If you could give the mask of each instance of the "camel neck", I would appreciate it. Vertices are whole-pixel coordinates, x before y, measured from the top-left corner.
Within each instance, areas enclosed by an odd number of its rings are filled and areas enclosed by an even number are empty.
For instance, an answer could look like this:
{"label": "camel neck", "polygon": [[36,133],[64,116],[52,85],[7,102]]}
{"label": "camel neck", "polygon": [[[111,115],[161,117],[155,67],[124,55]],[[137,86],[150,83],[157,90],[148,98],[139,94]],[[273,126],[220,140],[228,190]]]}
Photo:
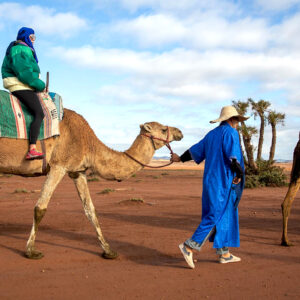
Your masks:
{"label": "camel neck", "polygon": [[[125,153],[113,150],[109,148],[99,141],[99,142],[95,148],[94,158],[95,164],[94,163],[95,172],[99,174],[103,178],[111,180],[123,180],[131,176],[137,172],[142,169],[142,165],[130,158]],[[148,164],[150,161],[155,151],[151,140],[147,137],[140,135],[139,134],[129,149],[126,150],[127,153],[143,164]]]}

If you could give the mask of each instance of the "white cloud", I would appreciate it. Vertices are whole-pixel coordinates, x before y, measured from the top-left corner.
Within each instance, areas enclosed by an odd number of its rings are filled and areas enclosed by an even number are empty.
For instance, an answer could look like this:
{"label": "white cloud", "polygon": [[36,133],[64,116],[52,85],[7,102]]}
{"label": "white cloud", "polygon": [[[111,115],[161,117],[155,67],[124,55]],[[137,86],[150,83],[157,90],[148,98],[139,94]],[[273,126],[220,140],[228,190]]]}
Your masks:
{"label": "white cloud", "polygon": [[190,101],[188,101],[190,104],[197,103],[204,101],[215,101],[234,98],[234,94],[230,87],[223,84],[215,84],[211,82],[200,82],[197,84],[189,84],[171,87],[167,86],[160,87],[157,92],[163,96],[174,96],[178,98],[190,98]]}
{"label": "white cloud", "polygon": [[278,90],[285,89],[292,91],[294,84],[300,80],[300,56],[281,56],[273,54],[250,53],[235,51],[217,51],[201,52],[176,49],[160,54],[155,54],[148,52],[137,52],[130,50],[96,48],[86,46],[81,48],[66,49],[59,47],[53,49],[52,55],[59,57],[71,64],[96,69],[114,74],[123,75],[131,79],[135,86],[139,85],[144,88],[150,85],[157,87],[156,93],[165,96],[189,97],[209,99],[225,99],[233,96],[232,90],[235,85],[228,81],[235,81],[236,86],[240,82],[251,80],[260,81],[262,87],[268,90]]}
{"label": "white cloud", "polygon": [[285,52],[289,52],[294,51],[298,52],[300,48],[300,42],[298,38],[297,38],[300,34],[300,13],[298,13],[289,18],[284,20],[281,24],[276,25],[271,28],[272,39],[275,46],[280,48],[281,49]]}
{"label": "white cloud", "polygon": [[115,26],[114,24],[112,31],[117,34],[128,35],[136,39],[140,45],[145,46],[157,46],[166,45],[170,43],[177,42],[183,39],[186,33],[186,28],[179,22],[171,16],[157,14],[150,16],[142,15],[135,19],[131,20],[118,22]]}
{"label": "white cloud", "polygon": [[237,5],[231,1],[221,0],[200,1],[198,0],[179,0],[181,1],[167,0],[162,1],[160,0],[117,0],[121,5],[121,6],[130,11],[133,12],[143,8],[150,9],[153,11],[160,11],[171,12],[180,15],[193,14],[205,11],[213,12],[215,14],[228,15],[232,15],[238,13],[239,9]]}
{"label": "white cloud", "polygon": [[255,0],[256,4],[263,8],[263,9],[271,11],[279,11],[286,10],[297,4],[299,4],[300,2],[299,0],[259,0]]}
{"label": "white cloud", "polygon": [[122,20],[113,25],[108,29],[115,35],[122,37],[133,39],[142,47],[160,47],[177,44],[187,47],[200,49],[215,48],[232,48],[254,50],[265,48],[270,38],[266,22],[261,19],[255,19],[247,18],[236,21],[229,21],[222,17],[217,16],[204,13],[195,17],[177,17],[166,14],[142,15],[134,19],[128,20]]}
{"label": "white cloud", "polygon": [[20,24],[24,24],[28,27],[33,27],[35,31],[43,34],[60,36],[65,37],[69,37],[74,35],[77,31],[83,30],[87,28],[87,22],[83,19],[72,13],[67,12],[65,13],[58,13],[51,9],[45,8],[40,6],[34,5],[27,6],[12,2],[5,2],[0,5],[0,17],[2,22],[2,26],[8,22],[12,22]]}

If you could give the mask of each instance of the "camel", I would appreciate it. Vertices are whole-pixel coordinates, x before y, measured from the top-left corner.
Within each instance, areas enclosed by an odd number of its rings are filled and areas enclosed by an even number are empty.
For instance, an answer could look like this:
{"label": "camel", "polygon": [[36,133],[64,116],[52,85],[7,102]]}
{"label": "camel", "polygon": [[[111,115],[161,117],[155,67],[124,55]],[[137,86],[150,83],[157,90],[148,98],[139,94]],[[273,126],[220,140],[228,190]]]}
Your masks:
{"label": "camel", "polygon": [[[42,167],[43,163],[41,160],[26,161],[25,157],[28,146],[28,140],[5,138],[0,138],[0,172],[24,176],[36,176],[47,175],[39,198],[34,208],[34,215],[32,228],[26,246],[25,257],[32,259],[39,259],[43,257],[43,253],[35,249],[35,240],[39,225],[45,215],[50,199],[57,185],[67,173],[74,181],[86,215],[95,228],[98,239],[103,250],[102,257],[112,259],[118,256],[117,252],[112,250],[104,238],[89,191],[86,175],[86,170],[107,180],[114,180],[121,181],[131,176],[142,169],[144,165],[149,163],[155,151],[172,141],[180,141],[183,137],[181,131],[174,127],[164,126],[156,122],[151,122],[140,125],[140,132],[129,149],[124,152],[120,152],[110,149],[99,140],[84,118],[72,110],[64,109],[64,119],[60,123],[60,136],[44,140],[46,151],[46,169]],[[43,146],[38,143],[38,149]]]}
{"label": "camel", "polygon": [[282,208],[283,221],[283,225],[282,240],[281,245],[286,246],[291,246],[292,244],[288,239],[287,235],[287,231],[288,219],[290,214],[291,206],[293,202],[297,192],[299,190],[300,184],[300,131],[299,133],[299,140],[294,150],[293,159],[293,163],[290,182],[288,190],[284,200],[281,206]]}

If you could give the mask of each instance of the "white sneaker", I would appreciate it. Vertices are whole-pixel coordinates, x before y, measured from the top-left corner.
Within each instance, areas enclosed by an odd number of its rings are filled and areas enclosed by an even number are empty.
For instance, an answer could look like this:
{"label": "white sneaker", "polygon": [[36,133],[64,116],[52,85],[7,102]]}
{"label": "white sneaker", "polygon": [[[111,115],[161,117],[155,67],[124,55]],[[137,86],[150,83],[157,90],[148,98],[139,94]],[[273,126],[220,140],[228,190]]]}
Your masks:
{"label": "white sneaker", "polygon": [[221,264],[228,263],[237,262],[241,261],[241,258],[235,256],[231,254],[230,257],[227,258],[222,256],[219,259],[219,263],[223,263]]}
{"label": "white sneaker", "polygon": [[192,252],[187,250],[184,244],[183,243],[179,245],[179,249],[180,249],[186,261],[190,268],[194,269],[195,267],[193,260],[193,254]]}

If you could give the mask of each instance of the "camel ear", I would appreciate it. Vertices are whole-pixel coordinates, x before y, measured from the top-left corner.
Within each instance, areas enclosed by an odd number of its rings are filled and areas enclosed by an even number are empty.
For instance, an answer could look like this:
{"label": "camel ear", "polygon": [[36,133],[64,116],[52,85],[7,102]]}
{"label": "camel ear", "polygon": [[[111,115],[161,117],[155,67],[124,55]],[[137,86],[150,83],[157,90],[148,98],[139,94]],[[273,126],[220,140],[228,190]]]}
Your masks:
{"label": "camel ear", "polygon": [[144,123],[146,124],[141,124],[140,127],[141,129],[145,129],[147,132],[151,132],[152,130],[152,128],[150,124],[148,123]]}

